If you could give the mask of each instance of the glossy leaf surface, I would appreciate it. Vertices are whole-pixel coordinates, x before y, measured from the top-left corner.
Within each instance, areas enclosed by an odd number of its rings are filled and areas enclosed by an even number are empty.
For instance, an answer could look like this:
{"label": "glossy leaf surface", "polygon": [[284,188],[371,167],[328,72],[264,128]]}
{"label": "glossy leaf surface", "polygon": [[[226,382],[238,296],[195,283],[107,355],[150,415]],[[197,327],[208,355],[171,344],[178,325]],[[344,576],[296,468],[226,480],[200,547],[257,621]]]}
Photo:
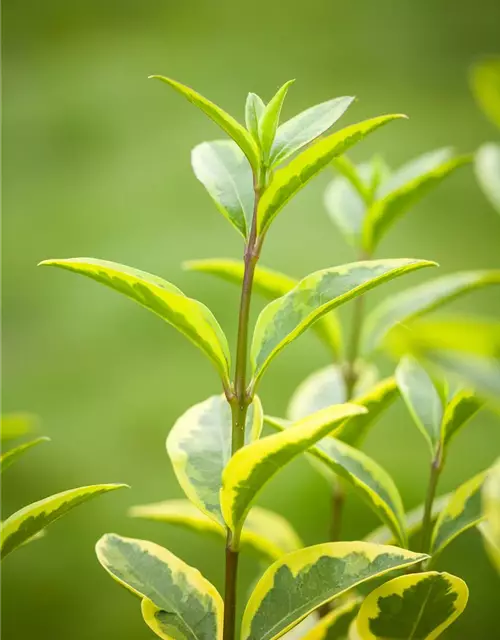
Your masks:
{"label": "glossy leaf surface", "polygon": [[245,105],[245,122],[247,129],[251,134],[257,144],[259,144],[259,121],[265,109],[265,105],[261,98],[256,93],[249,93]]}
{"label": "glossy leaf surface", "polygon": [[265,107],[259,121],[259,137],[261,149],[263,156],[267,161],[269,155],[274,141],[280,117],[282,106],[289,88],[294,81],[292,80],[287,82],[279,89],[275,95]]}
{"label": "glossy leaf surface", "polygon": [[251,361],[255,382],[259,379],[276,354],[302,333],[319,318],[329,311],[379,285],[405,274],[424,267],[433,266],[434,262],[399,259],[358,262],[315,272],[302,280],[290,292],[266,306],[260,314],[256,322],[251,349]]}
{"label": "glossy leaf surface", "polygon": [[418,554],[395,547],[356,542],[335,542],[308,547],[290,554],[272,565],[264,574],[257,584],[249,600],[244,613],[242,625],[242,640],[273,640],[279,638],[314,610],[360,584],[395,569],[408,567],[426,558],[424,554]]}
{"label": "glossy leaf surface", "polygon": [[468,390],[461,390],[455,394],[446,406],[443,418],[442,431],[445,448],[448,447],[450,442],[463,427],[484,405],[484,400]]}
{"label": "glossy leaf surface", "polygon": [[262,438],[242,448],[233,455],[224,470],[222,475],[221,506],[225,522],[232,531],[237,542],[239,533],[252,502],[263,487],[273,476],[289,462],[336,428],[336,426],[348,417],[366,411],[361,407],[349,403],[328,408],[304,419],[283,432]]}
{"label": "glossy leaf surface", "polygon": [[448,573],[431,571],[397,577],[387,582],[370,593],[363,602],[356,620],[357,631],[363,640],[410,639],[432,640],[439,637],[442,633],[464,611],[468,598],[468,589],[466,583],[459,578]]}
{"label": "glossy leaf surface", "polygon": [[251,168],[242,152],[235,143],[229,140],[204,142],[194,148],[191,153],[191,162],[194,173],[198,180],[202,183],[220,211],[246,239],[250,229],[253,214],[254,202],[253,179]]}
{"label": "glossy leaf surface", "polygon": [[154,75],[149,78],[157,79],[167,84],[200,109],[235,141],[238,146],[240,147],[254,169],[257,169],[259,165],[259,157],[257,145],[249,132],[229,114],[194,90],[176,81],[166,77],[158,75]]}
{"label": "glossy leaf surface", "polygon": [[46,527],[76,507],[98,496],[128,486],[121,484],[104,484],[81,487],[62,492],[33,503],[16,512],[4,521],[1,526],[1,556],[5,556],[26,542]]}
{"label": "glossy leaf surface", "polygon": [[[223,526],[224,520],[221,513],[219,497],[222,473],[231,457],[231,410],[224,395],[217,395],[210,398],[189,408],[176,422],[168,435],[166,445],[176,476],[187,497],[203,512]],[[257,396],[247,412],[245,442],[249,443],[259,438],[262,428],[263,420],[262,407]]]}
{"label": "glossy leaf surface", "polygon": [[0,457],[0,468],[1,472],[3,472],[32,448],[43,442],[49,441],[51,439],[47,437],[41,437],[34,440],[25,443],[16,447],[12,448],[7,451],[2,453]]}
{"label": "glossy leaf surface", "polygon": [[96,551],[99,562],[116,581],[142,599],[147,599],[154,605],[154,609],[147,602],[143,607],[143,618],[155,632],[161,631],[160,637],[175,640],[221,640],[222,634],[223,602],[216,589],[199,572],[159,545],[147,541],[121,537],[115,534],[106,534],[97,542]]}
{"label": "glossy leaf surface", "polygon": [[227,340],[217,321],[209,309],[201,303],[184,295],[178,288],[159,277],[121,264],[89,258],[76,258],[60,260],[47,260],[41,263],[42,266],[54,266],[86,276],[128,297],[156,314],[177,329],[206,354],[212,362],[225,382],[229,380],[230,355]]}

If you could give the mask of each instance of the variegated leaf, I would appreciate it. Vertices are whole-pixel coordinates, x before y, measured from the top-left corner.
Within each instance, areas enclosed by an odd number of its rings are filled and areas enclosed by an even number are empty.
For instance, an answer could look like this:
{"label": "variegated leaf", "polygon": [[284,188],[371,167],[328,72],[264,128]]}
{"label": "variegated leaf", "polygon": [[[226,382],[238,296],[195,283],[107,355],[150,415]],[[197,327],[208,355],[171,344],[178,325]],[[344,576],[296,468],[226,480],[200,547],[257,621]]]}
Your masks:
{"label": "variegated leaf", "polygon": [[484,400],[474,394],[474,392],[467,390],[460,390],[450,400],[445,409],[442,426],[442,432],[444,440],[444,445],[446,449],[450,442],[467,422],[484,406]]}
{"label": "variegated leaf", "polygon": [[43,442],[51,441],[49,437],[41,437],[34,440],[30,441],[4,452],[0,456],[0,469],[2,473],[4,471],[21,457],[28,451],[32,448]]}
{"label": "variegated leaf", "polygon": [[391,121],[405,116],[397,115],[389,115],[376,118],[352,125],[317,141],[296,157],[285,167],[276,171],[268,187],[260,200],[257,213],[258,234],[263,235],[285,204],[316,175],[328,165],[334,157],[341,155],[365,136]]}
{"label": "variegated leaf", "polygon": [[302,640],[342,640],[347,637],[352,620],[355,618],[361,604],[361,598],[354,598],[349,600],[344,604],[338,606],[324,616],[322,618],[314,628],[302,636]]}
{"label": "variegated leaf", "polygon": [[363,640],[384,640],[391,638],[433,640],[441,636],[442,632],[454,622],[467,606],[468,590],[466,583],[459,578],[448,573],[430,571],[396,577],[377,588],[366,597],[362,604],[356,620],[357,631]]}
{"label": "variegated leaf", "polygon": [[400,259],[358,262],[319,271],[309,275],[299,282],[290,292],[267,305],[260,314],[255,327],[251,349],[251,360],[254,379],[252,384],[256,384],[273,358],[288,344],[300,335],[317,320],[329,311],[377,286],[400,276],[421,268],[436,265],[430,261]]}
{"label": "variegated leaf", "polygon": [[259,137],[259,121],[265,109],[265,104],[257,94],[253,93],[249,93],[247,97],[245,108],[245,123],[248,130],[258,145],[260,144]]}
{"label": "variegated leaf", "polygon": [[[223,526],[224,520],[221,513],[219,497],[222,473],[231,457],[231,436],[232,420],[230,407],[224,395],[210,397],[206,400],[191,407],[176,421],[167,438],[166,447],[177,478],[186,495],[200,510]],[[249,443],[258,439],[262,429],[263,419],[262,405],[256,396],[247,413],[245,442]]]}
{"label": "variegated leaf", "polygon": [[224,111],[219,107],[192,89],[178,82],[166,77],[158,75],[152,75],[150,78],[159,80],[167,84],[183,96],[202,111],[233,139],[243,152],[248,159],[252,167],[257,170],[259,166],[259,154],[257,145],[252,136],[246,129],[231,116]]}
{"label": "variegated leaf", "polygon": [[390,546],[376,545],[360,542],[334,542],[308,547],[292,553],[272,565],[264,574],[257,584],[249,600],[244,613],[242,625],[242,640],[276,640],[316,609],[360,584],[394,570],[409,567],[425,559],[427,556]]}
{"label": "variegated leaf", "polygon": [[500,575],[500,458],[490,469],[482,489],[482,507],[485,520],[479,524],[479,529],[482,535],[487,553]]}
{"label": "variegated leaf", "polygon": [[220,499],[224,520],[233,533],[233,543],[237,549],[240,531],[253,500],[266,483],[289,462],[336,428],[336,426],[350,416],[365,412],[364,408],[349,403],[330,407],[304,419],[283,432],[262,438],[238,450],[230,459],[222,474],[222,487]]}
{"label": "variegated leaf", "polygon": [[[242,547],[252,549],[272,561],[276,560],[286,553],[290,552],[303,546],[300,539],[288,521],[278,514],[259,507],[253,507],[249,513],[242,531],[241,540]],[[207,516],[189,501],[182,500],[170,500],[158,503],[133,507],[129,512],[131,516],[180,526],[204,533],[213,533],[222,539],[226,538],[226,529],[222,524]]]}
{"label": "variegated leaf", "polygon": [[117,582],[142,599],[150,602],[143,603],[143,616],[146,622],[159,636],[168,640],[222,640],[223,601],[214,586],[203,577],[199,571],[191,567],[161,546],[147,541],[121,537],[115,534],[106,534],[96,544],[96,553],[99,561],[104,568]]}
{"label": "variegated leaf", "polygon": [[123,484],[104,484],[81,487],[62,492],[33,503],[14,513],[1,524],[1,556],[5,556],[38,534],[39,532],[74,508],[93,498],[108,492],[127,487]]}
{"label": "variegated leaf", "polygon": [[293,84],[294,80],[290,80],[283,85],[265,107],[263,112],[259,120],[259,138],[262,155],[267,164],[268,158],[274,141],[280,117],[282,107],[289,88]]}
{"label": "variegated leaf", "polygon": [[219,140],[210,142],[204,142],[194,148],[191,153],[191,164],[196,177],[204,186],[219,210],[243,236],[247,237],[251,227],[254,205],[254,199],[253,178],[251,168],[238,146],[232,140]]}
{"label": "variegated leaf", "polygon": [[132,299],[159,316],[177,329],[206,354],[215,366],[226,385],[229,380],[230,354],[227,340],[219,324],[209,309],[199,301],[186,297],[177,287],[157,276],[123,265],[107,261],[88,258],[75,258],[60,260],[46,260],[39,264],[43,266],[54,266],[86,276]]}

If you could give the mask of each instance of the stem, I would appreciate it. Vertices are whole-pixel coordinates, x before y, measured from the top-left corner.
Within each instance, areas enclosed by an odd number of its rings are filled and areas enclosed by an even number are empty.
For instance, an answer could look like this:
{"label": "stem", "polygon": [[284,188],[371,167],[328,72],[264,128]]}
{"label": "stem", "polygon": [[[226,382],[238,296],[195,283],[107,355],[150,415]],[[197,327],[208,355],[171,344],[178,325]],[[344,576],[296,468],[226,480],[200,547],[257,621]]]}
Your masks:
{"label": "stem", "polygon": [[335,542],[340,540],[341,536],[342,514],[346,496],[342,482],[340,478],[338,478],[332,489],[332,499],[331,503],[332,509],[332,514],[330,532],[330,541]]}
{"label": "stem", "polygon": [[364,311],[364,296],[359,296],[353,303],[354,306],[352,318],[352,326],[351,333],[346,355],[346,365],[344,373],[344,378],[346,386],[346,400],[352,399],[355,385],[357,381],[357,374],[355,366],[358,355]]}
{"label": "stem", "polygon": [[431,464],[429,481],[424,508],[422,524],[421,551],[424,553],[429,553],[431,544],[432,526],[432,510],[439,478],[442,468],[442,452],[441,445],[439,445]]}
{"label": "stem", "polygon": [[[244,251],[244,274],[241,293],[239,314],[234,385],[234,392],[228,396],[228,400],[231,406],[232,418],[232,430],[231,449],[233,456],[245,443],[245,426],[248,407],[251,403],[253,398],[247,392],[246,385],[249,317],[253,282],[256,265],[259,257],[261,241],[257,239],[257,209],[261,192],[260,179],[254,179],[254,186],[255,198],[251,229]],[[235,635],[237,574],[239,551],[231,533],[228,529],[226,545],[226,557],[223,640],[234,640]]]}

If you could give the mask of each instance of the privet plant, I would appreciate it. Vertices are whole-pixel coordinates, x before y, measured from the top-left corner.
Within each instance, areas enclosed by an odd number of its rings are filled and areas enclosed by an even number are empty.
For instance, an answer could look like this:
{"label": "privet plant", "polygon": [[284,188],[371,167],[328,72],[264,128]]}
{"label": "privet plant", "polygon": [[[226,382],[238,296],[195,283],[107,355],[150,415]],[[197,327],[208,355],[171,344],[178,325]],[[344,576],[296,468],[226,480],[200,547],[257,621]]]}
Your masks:
{"label": "privet plant", "polygon": [[[488,513],[495,514],[497,474],[485,470],[451,495],[435,499],[437,480],[445,461],[450,440],[483,403],[469,388],[449,384],[443,376],[428,372],[415,355],[404,355],[394,376],[381,380],[370,358],[378,349],[389,348],[391,353],[412,353],[413,343],[404,336],[392,337],[394,326],[405,325],[447,301],[474,289],[500,282],[500,272],[482,271],[459,273],[435,279],[385,301],[365,319],[362,296],[372,288],[436,263],[414,259],[373,259],[379,241],[401,214],[471,158],[446,149],[430,153],[392,173],[379,157],[357,167],[343,154],[372,132],[404,115],[380,116],[327,134],[354,100],[347,96],[316,105],[279,126],[280,113],[290,82],[281,87],[267,105],[254,93],[248,95],[245,111],[246,128],[213,103],[191,89],[168,78],[155,76],[186,98],[220,126],[230,139],[203,143],[192,150],[192,169],[221,212],[240,234],[244,243],[243,262],[222,259],[190,261],[187,268],[217,275],[241,286],[237,345],[232,355],[223,331],[209,309],[160,277],[119,264],[88,258],[49,260],[42,263],[82,274],[135,300],[183,333],[210,359],[221,379],[222,393],[191,406],[176,422],[167,436],[167,451],[186,498],[132,508],[131,515],[177,524],[226,538],[224,599],[198,571],[155,543],[108,534],[97,543],[97,558],[110,575],[140,598],[144,622],[161,638],[209,640],[269,640],[283,636],[307,617],[310,625],[303,638],[436,638],[465,608],[469,591],[460,578],[432,568],[440,551],[460,533],[483,520],[480,491],[487,486]],[[328,188],[326,202],[329,213],[358,254],[359,261],[318,271],[298,281],[258,265],[265,238],[276,216],[307,182],[333,163],[339,174]],[[431,477],[425,506],[406,515],[396,485],[384,469],[358,448],[369,428],[400,392],[431,447]],[[291,526],[281,516],[253,505],[261,489],[282,467],[305,451],[335,484],[330,541],[305,548]],[[304,381],[291,400],[287,420],[266,416],[256,391],[276,354],[311,326],[321,338],[333,363]],[[384,525],[363,542],[341,542],[341,518],[346,485],[362,496]],[[248,598],[241,623],[236,620],[237,561],[243,548],[253,548],[269,564]],[[348,341],[333,310],[354,298],[354,308]],[[249,314],[253,290],[272,300],[263,308],[251,332]],[[365,584],[373,579],[379,586],[363,599]],[[409,550],[409,536],[420,529],[421,539]],[[489,533],[498,532],[498,516],[491,515]],[[278,432],[262,438],[263,422]]]}
{"label": "privet plant", "polygon": [[[2,560],[12,551],[41,537],[45,534],[46,527],[79,505],[84,503],[97,496],[127,486],[120,484],[101,484],[76,488],[56,494],[28,505],[13,514],[0,524],[0,552]],[[31,432],[36,421],[34,417],[28,414],[5,414],[1,420],[1,429],[2,451],[0,458],[0,470],[3,476],[4,471],[30,450],[41,443],[49,441],[48,437],[39,437],[3,451],[4,445],[8,442],[24,436]]]}

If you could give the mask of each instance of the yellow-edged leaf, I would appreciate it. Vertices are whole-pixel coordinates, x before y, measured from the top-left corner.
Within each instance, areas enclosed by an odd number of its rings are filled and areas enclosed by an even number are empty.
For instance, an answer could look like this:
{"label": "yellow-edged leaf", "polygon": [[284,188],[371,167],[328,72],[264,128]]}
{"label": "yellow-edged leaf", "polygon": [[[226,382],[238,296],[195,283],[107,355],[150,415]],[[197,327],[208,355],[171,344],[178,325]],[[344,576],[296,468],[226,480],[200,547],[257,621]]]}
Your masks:
{"label": "yellow-edged leaf", "polygon": [[0,469],[2,473],[4,471],[21,457],[28,451],[32,448],[43,442],[51,441],[49,437],[41,437],[34,440],[30,441],[4,452],[0,456]]}
{"label": "yellow-edged leaf", "polygon": [[230,354],[227,340],[219,324],[209,309],[198,301],[185,296],[177,287],[157,276],[123,265],[107,261],[88,258],[76,258],[59,260],[46,260],[39,264],[43,266],[54,266],[86,276],[132,299],[159,316],[177,329],[206,354],[215,366],[225,383],[229,382]]}
{"label": "yellow-edged leaf", "polygon": [[445,409],[442,426],[442,430],[445,448],[448,447],[451,441],[465,424],[484,406],[484,400],[471,391],[467,390],[460,390],[450,400]]}
{"label": "yellow-edged leaf", "polygon": [[354,620],[359,609],[362,599],[360,598],[353,598],[346,603],[336,607],[322,618],[314,628],[302,636],[302,640],[342,640],[347,637],[352,620]]}
{"label": "yellow-edged leaf", "polygon": [[310,613],[322,605],[345,593],[354,587],[373,578],[383,575],[393,570],[409,567],[427,558],[426,554],[418,554],[395,547],[358,542],[336,542],[322,544],[302,549],[286,556],[269,567],[257,584],[249,600],[244,613],[242,625],[242,640],[275,640],[297,624]]}
{"label": "yellow-edged leaf", "polygon": [[500,459],[490,468],[482,489],[482,507],[485,520],[480,523],[478,527],[482,535],[486,550],[493,564],[500,575]]}
{"label": "yellow-edged leaf", "polygon": [[263,157],[267,160],[271,150],[275,137],[280,117],[282,106],[289,88],[293,84],[294,80],[290,80],[284,84],[266,106],[260,118],[258,127],[260,144]]}

